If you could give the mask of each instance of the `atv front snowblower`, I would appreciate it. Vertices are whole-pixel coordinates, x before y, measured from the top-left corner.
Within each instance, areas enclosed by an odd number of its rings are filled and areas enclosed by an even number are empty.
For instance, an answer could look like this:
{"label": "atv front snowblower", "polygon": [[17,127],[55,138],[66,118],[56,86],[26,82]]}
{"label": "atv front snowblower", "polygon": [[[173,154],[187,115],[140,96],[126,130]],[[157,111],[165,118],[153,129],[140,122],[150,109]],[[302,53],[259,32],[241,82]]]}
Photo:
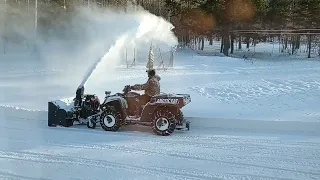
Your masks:
{"label": "atv front snowblower", "polygon": [[139,93],[131,92],[131,88],[128,84],[123,90],[123,93],[117,93],[112,96],[110,91],[105,91],[105,97],[103,102],[101,104],[98,97],[93,94],[84,94],[84,87],[78,88],[75,99],[69,100],[63,100],[48,102],[48,126],[55,126],[60,125],[66,127],[72,126],[77,121],[81,124],[86,124],[88,128],[94,129],[98,123],[106,131],[117,131],[122,126],[132,124],[137,124],[151,126],[152,130],[158,135],[167,136],[174,132],[174,130],[189,130],[190,126],[190,122],[186,121],[181,110],[183,107],[191,102],[191,98],[189,94],[162,94],[154,96],[151,99],[147,104],[142,104],[140,98],[141,97]]}
{"label": "atv front snowblower", "polygon": [[55,126],[60,125],[66,127],[68,127],[74,125],[74,122],[78,122],[82,125],[84,121],[90,117],[91,118],[95,117],[99,114],[100,110],[100,101],[98,97],[94,94],[84,94],[84,87],[82,86],[77,89],[76,93],[76,97],[72,99],[67,99],[52,101],[48,102],[48,126]]}

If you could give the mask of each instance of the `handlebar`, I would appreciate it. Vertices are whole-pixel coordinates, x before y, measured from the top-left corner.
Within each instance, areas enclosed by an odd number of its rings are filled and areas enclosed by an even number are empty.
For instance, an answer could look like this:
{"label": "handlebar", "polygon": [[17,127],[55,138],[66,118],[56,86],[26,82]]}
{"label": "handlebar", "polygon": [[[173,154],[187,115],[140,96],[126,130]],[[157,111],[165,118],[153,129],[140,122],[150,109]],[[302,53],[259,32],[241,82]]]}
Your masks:
{"label": "handlebar", "polygon": [[[122,91],[124,93],[116,93],[116,95],[121,96],[122,96],[122,97],[127,95],[132,90],[132,86],[131,85],[128,85],[124,86],[124,87]],[[111,91],[105,91],[105,96],[106,94],[105,98],[108,98],[110,95]],[[138,95],[140,94],[138,93],[136,94]],[[137,93],[133,93],[135,94]]]}
{"label": "handlebar", "polygon": [[126,94],[131,91],[131,86],[130,85],[126,85],[123,90],[122,90],[124,94]]}

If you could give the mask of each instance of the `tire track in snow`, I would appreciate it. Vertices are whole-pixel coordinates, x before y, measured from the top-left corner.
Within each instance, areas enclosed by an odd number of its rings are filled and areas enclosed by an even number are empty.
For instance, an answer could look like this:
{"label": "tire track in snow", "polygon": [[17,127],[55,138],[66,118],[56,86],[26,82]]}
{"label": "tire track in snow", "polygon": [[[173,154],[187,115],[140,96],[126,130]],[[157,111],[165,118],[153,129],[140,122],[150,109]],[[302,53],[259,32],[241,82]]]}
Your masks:
{"label": "tire track in snow", "polygon": [[[247,152],[263,154],[264,155],[270,155],[269,159],[277,159],[277,157],[282,157],[283,161],[291,161],[296,158],[303,156],[304,159],[300,162],[306,164],[312,164],[312,161],[319,160],[320,156],[318,153],[319,149],[311,149],[307,147],[299,147],[294,149],[286,144],[288,143],[283,143],[282,146],[267,146],[260,144],[245,144],[240,142],[236,143],[231,143],[227,138],[222,142],[214,142],[210,144],[206,143],[192,142],[193,143],[187,142],[170,141],[164,140],[160,140],[160,139],[156,141],[144,139],[140,139],[138,140],[132,140],[132,144],[144,144],[165,145],[169,147],[173,147],[178,145],[183,147],[184,146],[189,146],[187,147],[195,150],[200,149],[206,149],[211,151],[214,150],[219,150],[230,151],[240,153],[247,153]],[[47,140],[49,141],[45,141],[46,144],[54,146],[68,147],[77,148],[104,149],[115,149],[119,148],[132,149],[127,147],[130,145],[121,146],[105,145],[96,144],[80,145],[68,145],[58,144],[53,141]],[[23,140],[25,139],[20,140],[10,139],[10,141],[21,142],[26,142],[27,141],[31,143],[33,141]],[[0,137],[0,139],[9,139],[7,138]],[[228,142],[228,144],[223,144],[223,142]],[[80,143],[79,141],[75,143]]]}
{"label": "tire track in snow", "polygon": [[[120,132],[116,133],[107,133],[109,138],[117,138],[122,137],[126,140],[134,141],[132,144],[158,144],[167,147],[180,147],[177,149],[171,149],[167,150],[161,148],[157,150],[150,148],[134,148],[126,146],[112,145],[96,145],[92,144],[84,145],[66,145],[44,141],[45,145],[68,148],[102,150],[109,150],[117,152],[125,152],[131,154],[135,154],[151,156],[173,157],[177,160],[181,159],[195,161],[204,161],[214,163],[233,168],[240,168],[249,171],[255,175],[245,174],[232,174],[226,177],[225,174],[211,173],[196,171],[185,170],[187,175],[183,175],[179,174],[181,169],[165,167],[152,167],[149,173],[155,175],[163,176],[163,174],[155,169],[159,168],[168,172],[178,172],[177,178],[189,177],[189,179],[206,179],[215,178],[228,179],[230,178],[239,179],[247,177],[249,179],[263,179],[268,177],[259,176],[259,172],[266,172],[269,174],[282,174],[286,177],[289,176],[293,179],[299,177],[303,179],[315,177],[320,178],[315,168],[319,167],[319,163],[318,154],[315,154],[319,148],[319,143],[313,142],[308,143],[301,141],[285,141],[269,139],[264,138],[260,139],[252,138],[247,136],[243,137],[237,137],[229,136],[225,137],[189,134],[183,135],[174,135],[170,137],[158,137],[151,134],[142,133]],[[49,133],[48,136],[51,136],[49,132],[59,133],[62,129],[76,134],[80,133],[81,135],[88,134],[92,135],[92,139],[99,138],[106,132],[100,131],[94,131],[76,128],[58,128],[52,131],[47,129],[36,128],[42,133]],[[263,157],[252,154],[258,148],[262,153]],[[245,155],[239,154],[232,156],[236,152],[247,152]],[[130,171],[141,173],[147,172],[136,171],[134,166]],[[308,160],[301,157],[304,153],[308,155]],[[191,152],[183,152],[186,145]],[[212,151],[201,153],[203,148]],[[193,176],[188,176],[188,172],[194,172]],[[78,140],[78,144],[84,144]],[[45,153],[39,155],[47,156]],[[300,169],[307,169],[301,172]],[[114,169],[122,169],[120,168],[114,167]],[[282,155],[287,157],[283,159]],[[90,159],[94,162],[97,160]],[[204,178],[201,173],[205,174]],[[200,174],[199,177],[194,175]],[[89,165],[90,166],[98,166],[96,165]],[[265,157],[269,155],[272,157]],[[308,168],[301,168],[305,166]],[[123,169],[129,169],[125,167]]]}
{"label": "tire track in snow", "polygon": [[[141,139],[139,136],[139,140],[133,140],[133,144],[155,144],[164,145],[170,147],[181,146],[183,150],[183,146],[187,146],[196,152],[200,150],[206,149],[210,151],[214,151],[223,152],[229,154],[239,153],[244,153],[251,152],[249,157],[242,157],[245,155],[240,154],[238,158],[242,158],[242,161],[262,162],[266,166],[270,165],[270,161],[277,162],[277,165],[282,164],[292,164],[296,166],[300,166],[319,167],[320,163],[314,163],[319,161],[318,150],[315,149],[313,150],[306,147],[307,151],[303,148],[299,148],[287,147],[289,143],[278,142],[279,147],[273,146],[265,146],[256,142],[266,142],[274,142],[269,140],[263,140],[247,141],[250,142],[254,142],[256,143],[243,143],[244,139],[228,138],[221,138],[219,142],[219,137],[215,138],[218,142],[210,145],[206,142],[201,143],[194,141],[191,144],[191,141],[187,142],[183,140],[179,141],[175,141],[160,139],[157,138],[157,141],[153,141],[149,139],[145,138]],[[93,144],[85,145],[64,145],[55,143],[51,143],[54,141],[45,141],[45,144],[62,147],[73,148],[93,149],[100,150],[108,149],[125,152],[149,155],[159,154],[169,156],[191,159],[197,160],[214,161],[214,159],[219,160],[216,156],[210,156],[204,155],[198,154],[195,156],[189,153],[179,151],[172,151],[168,152],[164,151],[161,153],[148,149],[144,149],[128,148],[127,146],[97,145]],[[232,159],[232,157],[226,157],[222,156],[223,158],[220,157],[220,159]],[[236,143],[231,144],[230,139],[233,139]],[[23,140],[17,140],[21,142],[26,142]],[[297,158],[302,160],[294,160]],[[223,143],[228,142],[228,145]],[[256,153],[256,156],[251,154]],[[303,173],[310,173],[308,172],[300,172]],[[305,158],[301,159],[301,157],[302,156]],[[264,157],[260,157],[261,154]]]}
{"label": "tire track in snow", "polygon": [[[201,137],[194,136],[195,139],[210,140],[215,139],[215,142],[219,143],[209,144],[206,142],[201,143],[198,141],[191,140],[190,138],[182,137],[179,141],[169,138],[171,140],[165,139],[157,139],[157,141],[152,141],[156,144],[164,144],[167,146],[174,146],[178,143],[180,145],[185,145],[190,147],[194,149],[199,148],[203,149],[204,148],[212,150],[222,150],[227,151],[232,153],[237,152],[249,152],[263,154],[265,159],[258,159],[266,164],[272,160],[279,163],[287,163],[291,162],[293,164],[302,166],[303,165],[316,166],[320,164],[314,164],[313,161],[317,161],[319,158],[317,157],[318,153],[317,148],[315,149],[304,146],[303,148],[299,147],[292,150],[292,144],[300,145],[300,146],[305,144],[297,142],[289,144],[281,141],[261,139],[252,140],[248,140],[233,138],[223,138],[219,137],[209,138]],[[151,141],[147,139],[139,139],[136,143],[151,143]],[[293,159],[298,158],[304,155],[304,159],[298,162]],[[279,147],[272,146],[273,144],[282,145]],[[249,142],[250,144],[243,145],[244,142]],[[237,143],[235,144],[230,144],[232,141]],[[224,142],[228,142],[228,144],[221,144]],[[179,151],[175,154],[181,154]],[[281,158],[273,157],[275,155]],[[190,144],[190,140],[194,142]],[[314,145],[316,146],[319,144],[315,143]],[[267,154],[271,157],[266,157]],[[188,155],[186,158],[190,158]],[[206,161],[206,158],[202,159]],[[111,148],[116,148],[114,147],[108,147]],[[282,158],[283,160],[279,160]]]}
{"label": "tire track in snow", "polygon": [[319,149],[320,151],[320,142],[313,142],[297,141],[291,141],[289,144],[288,141],[275,140],[263,138],[255,138],[257,137],[249,138],[245,138],[230,136],[225,137],[225,136],[214,135],[206,136],[191,135],[183,136],[175,135],[174,138],[170,137],[164,140],[162,139],[156,140],[159,142],[168,142],[168,141],[176,143],[190,143],[192,140],[192,143],[199,144],[208,144],[208,141],[213,142],[217,142],[222,143],[226,142],[231,143],[247,143],[255,145],[257,144],[261,144],[261,145],[273,147],[274,146],[283,146],[285,145],[300,146],[304,148],[308,148],[308,146],[313,149]]}
{"label": "tire track in snow", "polygon": [[[149,174],[155,176],[162,177],[167,173],[166,179],[205,179],[203,180],[210,179],[233,179],[238,176],[229,174],[215,173],[211,173],[180,169],[169,167],[145,166],[131,165],[114,162],[102,160],[83,158],[77,157],[57,156],[37,153],[7,152],[0,151],[0,158],[5,159],[10,159],[14,160],[41,163],[47,163],[75,165],[93,166],[101,168],[107,168],[120,169],[138,173]],[[256,176],[251,174],[250,179],[263,179],[263,177]]]}
{"label": "tire track in snow", "polygon": [[[284,169],[293,164],[297,164],[297,162],[293,163],[287,160],[281,160],[282,157],[277,160],[277,157],[269,159],[268,157],[254,157],[248,156],[234,157],[229,155],[221,154],[221,146],[217,146],[216,148],[212,148],[210,152],[220,151],[220,153],[215,155],[197,154],[188,153],[174,150],[167,151],[159,150],[161,152],[142,148],[138,149],[134,148],[129,148],[125,146],[105,145],[87,144],[89,145],[66,145],[54,143],[46,141],[46,146],[60,147],[70,149],[70,148],[81,149],[91,149],[101,151],[105,150],[109,150],[117,152],[125,152],[131,154],[135,154],[151,156],[164,156],[173,157],[179,159],[186,159],[200,161],[205,161],[217,163],[221,165],[229,166],[237,168],[249,169],[247,170],[251,171],[266,172],[270,172],[270,174],[278,173],[282,173],[284,174],[289,172],[292,177],[298,176],[298,177],[311,175],[319,177],[319,174],[310,172],[298,171],[299,168],[295,169],[291,167],[291,169]],[[281,167],[268,167],[270,164],[270,159],[277,164],[282,163],[287,163]],[[229,154],[234,154],[231,149],[230,151],[226,151],[228,144],[222,152]],[[160,143],[163,145],[171,147],[171,143],[167,141],[169,143]],[[303,166],[309,166],[312,164],[302,164],[299,161],[298,165]],[[149,142],[145,140],[146,141],[142,141],[142,144],[151,142],[149,139]],[[131,142],[134,144],[139,142],[139,140]],[[319,167],[320,165],[314,164],[315,167]],[[245,161],[245,163],[239,163],[239,161]],[[251,179],[260,179],[256,177]],[[258,164],[262,162],[264,164]],[[191,142],[188,144],[192,144]]]}
{"label": "tire track in snow", "polygon": [[[117,152],[125,152],[129,154],[135,154],[151,156],[158,155],[172,157],[179,159],[186,159],[198,161],[206,161],[212,163],[216,163],[221,165],[226,166],[237,168],[247,169],[251,171],[254,170],[260,172],[269,172],[270,174],[279,173],[287,174],[288,173],[293,177],[299,176],[297,177],[315,176],[320,178],[320,173],[315,173],[317,172],[316,168],[320,166],[320,163],[310,162],[306,162],[302,160],[302,162],[295,161],[294,158],[290,159],[282,160],[282,156],[272,158],[268,157],[255,156],[249,154],[245,156],[242,155],[238,157],[236,156],[227,155],[224,153],[230,154],[234,154],[229,151],[221,151],[218,146],[217,148],[211,149],[211,152],[220,152],[214,155],[204,154],[193,154],[191,153],[172,150],[168,151],[163,149],[158,151],[141,148],[140,149],[124,147],[125,146],[105,145],[96,145],[92,144],[88,145],[71,145],[53,144],[51,145],[68,148],[82,149],[105,150],[113,150]],[[302,171],[300,167],[304,167],[307,166],[313,166],[312,170],[306,171]],[[165,147],[168,147],[168,144],[164,144]],[[289,170],[288,167],[292,167]],[[269,165],[273,164],[273,166]]]}
{"label": "tire track in snow", "polygon": [[[75,162],[75,159],[70,157],[62,156],[58,158],[56,156],[34,153],[26,153],[22,155],[20,152],[19,155],[13,153],[8,153],[5,158],[10,159],[36,162],[47,163],[51,163],[58,164],[56,163],[64,164],[94,166],[101,168],[107,168],[120,169],[129,171],[142,173],[160,177],[166,177],[166,179],[250,179],[254,180],[261,179],[272,179],[271,177],[265,176],[245,174],[221,173],[209,173],[189,170],[187,169],[178,169],[165,167],[147,166],[149,167],[141,166],[134,166],[112,162],[81,158],[79,161],[79,157]],[[288,178],[277,178],[283,180],[288,180]],[[0,152],[0,158],[3,158],[3,154]],[[23,157],[28,156],[28,159]],[[81,177],[76,179],[82,179]],[[163,174],[167,174],[166,176]],[[42,161],[45,160],[45,162]]]}
{"label": "tire track in snow", "polygon": [[23,161],[39,163],[51,163],[56,164],[77,165],[81,165],[91,167],[105,168],[103,169],[109,168],[125,170],[138,173],[148,174],[161,177],[163,176],[163,173],[170,173],[171,176],[170,179],[179,179],[188,177],[190,179],[211,179],[204,176],[198,177],[193,175],[187,176],[186,175],[177,173],[173,174],[172,170],[168,169],[158,168],[151,168],[140,166],[131,165],[114,162],[102,160],[84,158],[82,157],[74,157],[59,155],[58,156],[46,154],[37,153],[15,152],[8,152],[0,151],[0,158],[5,159],[10,159],[19,161]]}
{"label": "tire track in snow", "polygon": [[[217,149],[224,150],[230,150],[238,152],[253,152],[259,150],[260,153],[269,153],[273,150],[272,155],[292,157],[295,158],[304,155],[304,159],[305,158],[313,160],[316,159],[320,159],[320,154],[318,153],[320,150],[320,143],[308,144],[305,142],[291,142],[293,143],[281,142],[277,143],[273,141],[269,141],[269,143],[264,142],[267,140],[247,142],[241,139],[234,140],[236,139],[231,140],[231,138],[227,138],[217,137],[215,141],[210,143],[206,142],[201,142],[197,141],[190,143],[190,141],[178,141],[173,139],[169,140],[162,140],[152,141],[152,143],[157,144],[161,144],[165,143],[166,145],[173,146],[177,144],[195,148]],[[140,140],[136,142],[144,142],[150,143],[150,140]]]}
{"label": "tire track in snow", "polygon": [[23,176],[8,172],[1,172],[0,170],[0,179],[3,180],[52,180],[48,178],[35,178],[31,177]]}
{"label": "tire track in snow", "polygon": [[[311,166],[315,167],[320,166],[320,158],[319,150],[315,149],[309,150],[311,149],[305,150],[303,146],[298,148],[286,147],[280,147],[270,146],[270,147],[259,144],[254,144],[232,143],[224,144],[220,142],[218,143],[204,143],[200,144],[196,142],[194,143],[187,142],[176,144],[179,142],[172,142],[168,141],[166,142],[148,141],[144,141],[147,143],[156,145],[160,145],[164,144],[167,146],[173,147],[177,145],[182,146],[186,146],[190,149],[196,152],[200,150],[209,151],[223,151],[224,153],[228,152],[228,154],[241,153],[240,155],[247,154],[250,152],[250,156],[254,158],[254,157],[264,155],[260,158],[266,163],[271,161],[281,163],[288,163],[296,165],[305,166]],[[299,157],[303,157],[304,158],[298,161],[294,159],[299,158]],[[143,140],[141,141],[136,141],[137,144],[144,142]],[[317,160],[319,163],[315,163]]]}

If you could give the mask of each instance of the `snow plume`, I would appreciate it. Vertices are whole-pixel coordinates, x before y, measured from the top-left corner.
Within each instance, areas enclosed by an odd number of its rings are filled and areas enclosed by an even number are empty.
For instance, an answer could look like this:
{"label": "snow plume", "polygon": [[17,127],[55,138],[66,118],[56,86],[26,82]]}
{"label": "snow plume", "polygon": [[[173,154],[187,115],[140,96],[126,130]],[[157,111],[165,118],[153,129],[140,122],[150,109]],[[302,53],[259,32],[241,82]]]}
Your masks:
{"label": "snow plume", "polygon": [[[46,70],[58,69],[64,72],[62,78],[51,78],[49,77],[45,80],[51,83],[61,85],[63,84],[73,88],[72,92],[66,92],[69,94],[74,94],[76,89],[79,84],[84,84],[89,81],[94,84],[99,84],[99,80],[108,78],[119,64],[125,64],[125,54],[126,48],[128,53],[128,60],[132,61],[134,49],[144,53],[148,56],[148,51],[151,43],[162,48],[163,51],[168,50],[173,46],[177,45],[177,39],[172,32],[172,24],[163,19],[152,14],[140,7],[134,7],[130,5],[126,8],[126,12],[122,9],[111,9],[101,8],[90,4],[90,9],[86,6],[75,5],[72,10],[66,11],[58,5],[50,5],[50,9],[55,9],[49,12],[48,8],[44,8],[45,4],[38,5],[38,22],[35,24],[35,6],[34,1],[31,1],[29,9],[11,3],[6,6],[6,11],[14,12],[19,15],[9,17],[8,13],[4,13],[5,9],[2,2],[1,9],[1,21],[7,23],[0,23],[0,33],[3,37],[7,36],[26,40],[19,43],[5,43],[2,37],[0,43],[6,46],[6,55],[10,60],[11,66],[19,64],[21,68],[34,68],[33,64],[42,65]],[[19,53],[18,61],[13,62],[12,55],[17,56],[18,46],[26,52]],[[146,65],[147,59],[136,59]],[[37,31],[33,30],[37,23]],[[11,57],[7,56],[11,53]]]}
{"label": "snow plume", "polygon": [[[139,53],[148,56],[150,45],[155,45],[165,51],[169,51],[171,47],[177,45],[177,39],[174,35],[171,30],[174,27],[164,19],[156,16],[144,10],[132,11],[127,12],[129,13],[120,13],[116,11],[109,11],[105,12],[110,19],[105,22],[106,29],[112,33],[116,33],[117,39],[112,41],[106,39],[106,41],[111,42],[111,47],[106,52],[101,59],[98,59],[87,73],[85,77],[80,85],[84,85],[89,79],[94,79],[94,82],[99,84],[101,77],[107,78],[117,65],[126,63],[125,52],[129,52],[127,56],[131,62],[133,59],[133,52],[130,56],[130,51],[139,50]],[[138,61],[147,63],[148,59],[136,59]]]}

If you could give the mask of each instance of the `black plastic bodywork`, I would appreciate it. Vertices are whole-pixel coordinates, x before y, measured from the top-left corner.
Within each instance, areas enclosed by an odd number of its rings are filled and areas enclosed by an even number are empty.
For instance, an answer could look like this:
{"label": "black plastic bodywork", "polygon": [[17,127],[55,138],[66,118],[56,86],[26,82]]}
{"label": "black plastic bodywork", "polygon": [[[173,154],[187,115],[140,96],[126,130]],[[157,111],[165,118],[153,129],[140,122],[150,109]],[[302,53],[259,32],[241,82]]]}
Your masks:
{"label": "black plastic bodywork", "polygon": [[54,127],[55,126],[59,125],[63,126],[68,127],[73,125],[73,121],[72,120],[67,118],[67,112],[63,109],[61,109],[58,107],[52,102],[48,102],[48,126]]}

